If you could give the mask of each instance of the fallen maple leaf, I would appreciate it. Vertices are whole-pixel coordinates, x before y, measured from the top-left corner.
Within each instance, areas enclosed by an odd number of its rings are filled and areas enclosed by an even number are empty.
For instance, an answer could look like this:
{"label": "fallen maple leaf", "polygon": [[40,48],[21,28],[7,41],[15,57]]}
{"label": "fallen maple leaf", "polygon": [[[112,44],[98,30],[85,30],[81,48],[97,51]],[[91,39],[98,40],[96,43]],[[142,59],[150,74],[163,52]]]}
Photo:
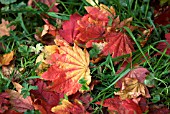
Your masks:
{"label": "fallen maple leaf", "polygon": [[5,65],[9,65],[12,60],[13,60],[14,52],[15,51],[11,51],[10,53],[5,54],[1,56],[0,57],[0,66]]}
{"label": "fallen maple leaf", "polygon": [[57,105],[58,105],[60,97],[60,94],[57,93],[52,91],[49,91],[46,89],[47,85],[43,80],[37,80],[35,84],[33,85],[36,85],[38,88],[38,90],[32,90],[31,93],[33,100],[34,98],[34,102],[33,104],[35,109],[39,110],[42,114],[54,114],[51,112],[51,108]]}
{"label": "fallen maple leaf", "polygon": [[106,99],[102,102],[96,102],[96,104],[103,105],[101,106],[108,107],[109,114],[142,114],[142,112],[140,108],[136,103],[129,99],[122,100],[117,96],[113,97],[115,98],[110,98]]}
{"label": "fallen maple leaf", "polygon": [[[169,54],[170,55],[170,46],[169,45],[170,45],[170,33],[165,34],[165,38],[166,38],[167,43],[164,42],[161,42],[157,46],[158,49],[163,52],[167,47],[166,54]],[[168,44],[167,44],[168,43]]]}
{"label": "fallen maple leaf", "polygon": [[112,33],[107,36],[106,37],[106,41],[107,43],[102,51],[102,54],[107,56],[108,54],[112,54],[113,59],[115,57],[121,56],[123,55],[132,53],[133,50],[134,52],[134,48],[132,42],[126,34],[120,32],[118,33]]}
{"label": "fallen maple leaf", "polygon": [[10,23],[9,22],[4,20],[5,19],[2,19],[2,23],[0,25],[0,37],[4,36],[7,35],[5,36],[10,36],[10,32],[9,34],[10,30],[14,30],[15,28],[15,26],[12,26],[8,27],[6,26]]}
{"label": "fallen maple leaf", "polygon": [[82,19],[77,21],[78,25],[79,26],[75,29],[79,30],[79,32],[76,37],[76,41],[80,44],[85,44],[87,48],[92,47],[92,42],[103,42],[104,38],[103,35],[104,35],[107,23],[106,22],[92,19],[90,15],[86,14],[88,15],[86,15],[81,18]]}
{"label": "fallen maple leaf", "polygon": [[74,102],[75,103],[72,103],[65,99],[64,100],[63,98],[62,103],[61,105],[58,105],[52,108],[51,111],[55,113],[56,114],[88,114],[88,111],[87,113],[84,107],[83,107],[82,103],[75,99]]}
{"label": "fallen maple leaf", "polygon": [[88,14],[84,16],[79,20],[77,22],[78,26],[77,26],[76,30],[79,30],[79,32],[77,36],[76,35],[76,40],[78,43],[79,44],[85,44],[87,48],[92,47],[92,43],[97,42],[103,42],[104,38],[105,40],[104,36],[109,20],[109,18],[107,17],[113,18],[113,17],[115,14],[115,9],[114,11],[113,7],[108,8],[108,7],[102,4],[101,3],[99,7],[86,6],[85,8],[88,13]]}
{"label": "fallen maple leaf", "polygon": [[29,96],[24,99],[22,95],[21,96],[21,92],[22,86],[21,85],[15,82],[13,82],[14,87],[18,90],[17,91],[9,89],[6,90],[6,94],[7,92],[8,94],[10,97],[9,96],[9,101],[12,106],[12,109],[17,110],[19,112],[24,112],[28,110],[33,110],[34,108],[32,104],[32,101],[30,96]]}
{"label": "fallen maple leaf", "polygon": [[59,51],[58,53],[54,53],[52,56],[52,60],[55,63],[49,62],[53,64],[52,65],[44,74],[43,72],[42,78],[46,80],[50,80],[53,81],[53,85],[50,88],[53,90],[58,92],[59,93],[63,93],[67,95],[70,95],[77,92],[79,90],[80,92],[81,85],[79,82],[79,80],[83,78],[87,81],[86,84],[89,85],[91,81],[90,70],[88,66],[89,66],[89,55],[87,51],[88,50],[83,50],[79,48],[75,43],[73,47],[69,46],[63,46],[59,47],[58,51]]}
{"label": "fallen maple leaf", "polygon": [[60,36],[64,38],[62,39],[64,39],[69,43],[73,43],[76,37],[76,35],[80,32],[76,29],[78,25],[77,26],[77,21],[82,17],[78,14],[76,13],[70,16],[70,20],[65,21],[62,26],[62,29],[60,30],[59,31]]}
{"label": "fallen maple leaf", "polygon": [[126,77],[122,83],[122,86],[120,91],[116,92],[115,91],[115,95],[119,95],[121,99],[134,98],[136,98],[140,96],[141,95],[147,98],[150,98],[150,96],[149,92],[147,88],[144,84],[139,82],[138,80],[134,78],[130,78]]}

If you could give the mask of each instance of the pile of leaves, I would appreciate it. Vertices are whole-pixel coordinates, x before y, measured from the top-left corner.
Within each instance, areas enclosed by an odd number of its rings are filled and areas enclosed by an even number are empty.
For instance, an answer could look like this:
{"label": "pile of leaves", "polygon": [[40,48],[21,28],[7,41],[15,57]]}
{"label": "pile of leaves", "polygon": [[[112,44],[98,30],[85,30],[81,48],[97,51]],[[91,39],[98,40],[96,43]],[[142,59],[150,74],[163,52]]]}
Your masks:
{"label": "pile of leaves", "polygon": [[[123,2],[120,6],[121,0],[112,2],[93,0],[87,0],[82,3],[84,6],[81,12],[78,10],[74,12],[69,11],[66,7],[67,2],[51,0],[29,0],[27,5],[23,2],[15,4],[15,0],[8,2],[1,0],[1,4],[3,16],[0,26],[0,65],[1,69],[0,76],[0,113],[9,114],[25,114],[29,113],[38,114],[88,114],[92,113],[127,114],[166,114],[170,113],[169,107],[170,105],[169,81],[170,71],[170,35],[168,22],[161,25],[161,22],[152,11],[152,9],[148,9],[150,1],[142,2],[142,6],[136,2],[133,8],[134,2]],[[137,10],[138,7],[142,9],[139,17]],[[155,23],[160,24],[156,26],[151,18],[155,19]],[[134,9],[134,14],[129,13]],[[15,10],[18,6],[19,10]],[[113,3],[115,7],[111,6]],[[11,14],[11,12],[17,14]],[[66,11],[68,15],[64,13]]]}

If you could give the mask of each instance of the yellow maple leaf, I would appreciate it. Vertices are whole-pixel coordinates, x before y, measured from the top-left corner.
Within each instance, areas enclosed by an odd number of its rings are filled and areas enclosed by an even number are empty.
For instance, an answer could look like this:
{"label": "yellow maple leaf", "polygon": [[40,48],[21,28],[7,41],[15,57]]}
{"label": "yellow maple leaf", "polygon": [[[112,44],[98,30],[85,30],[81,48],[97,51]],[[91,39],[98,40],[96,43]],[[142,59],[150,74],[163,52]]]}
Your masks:
{"label": "yellow maple leaf", "polygon": [[84,79],[87,81],[85,85],[89,85],[91,81],[91,78],[89,66],[89,54],[86,49],[84,51],[75,44],[74,45],[73,47],[69,46],[63,46],[59,47],[58,52],[54,54],[53,54],[51,58],[54,63],[50,62],[52,65],[44,74],[43,72],[42,78],[45,78],[43,79],[54,81],[52,87],[51,85],[51,89],[60,93],[65,93],[63,94],[69,95],[73,94],[79,90],[80,92],[81,90],[81,85],[79,82],[79,80],[83,78]]}
{"label": "yellow maple leaf", "polygon": [[115,95],[119,95],[121,99],[132,98],[136,98],[141,95],[147,98],[151,97],[150,96],[149,92],[148,91],[148,90],[144,84],[139,82],[137,79],[133,78],[125,78],[122,84],[122,87],[120,91],[119,92],[115,92]]}

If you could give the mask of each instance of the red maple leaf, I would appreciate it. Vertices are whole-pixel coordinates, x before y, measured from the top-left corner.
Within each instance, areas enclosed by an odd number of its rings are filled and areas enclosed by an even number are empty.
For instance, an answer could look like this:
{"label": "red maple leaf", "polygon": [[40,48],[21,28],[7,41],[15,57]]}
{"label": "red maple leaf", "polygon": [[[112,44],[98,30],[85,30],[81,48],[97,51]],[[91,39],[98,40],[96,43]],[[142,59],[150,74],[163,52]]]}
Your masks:
{"label": "red maple leaf", "polygon": [[167,47],[166,54],[170,55],[170,33],[166,33],[168,34],[165,34],[165,36],[167,43],[163,42],[160,42],[157,47],[159,50],[163,52]]}
{"label": "red maple leaf", "polygon": [[106,27],[106,23],[104,21],[94,20],[93,20],[89,14],[86,15],[81,18],[82,19],[77,21],[78,25],[79,26],[75,29],[79,30],[79,32],[77,36],[76,35],[76,40],[80,43],[86,44],[87,49],[88,48],[92,46],[92,42],[102,42],[104,38],[103,37],[103,36],[105,32]]}
{"label": "red maple leaf", "polygon": [[8,100],[9,96],[10,97],[8,93],[4,92],[2,93],[0,93],[0,113],[2,113],[6,111],[7,109],[8,111],[8,105],[10,104]]}
{"label": "red maple leaf", "polygon": [[124,33],[118,32],[120,33],[112,33],[106,36],[106,41],[107,43],[102,51],[102,54],[107,56],[108,54],[112,54],[113,59],[115,57],[121,56],[123,55],[132,53],[133,50],[134,52],[134,48],[132,42],[126,34]]}
{"label": "red maple leaf", "polygon": [[31,91],[32,97],[33,99],[34,97],[34,105],[35,109],[41,110],[39,111],[43,114],[54,114],[51,112],[51,108],[54,106],[58,105],[60,97],[60,94],[57,93],[53,91],[49,91],[46,89],[47,85],[44,81],[40,80],[37,80],[37,81],[34,85],[38,86],[38,90],[33,90]]}
{"label": "red maple leaf", "polygon": [[80,15],[75,13],[76,14],[74,14],[70,16],[70,20],[65,21],[62,26],[62,29],[60,30],[59,31],[60,36],[64,38],[62,39],[64,39],[69,43],[73,43],[76,37],[76,35],[80,32],[76,29],[78,25],[77,26],[77,21],[82,17]]}
{"label": "red maple leaf", "polygon": [[103,105],[101,106],[108,107],[108,110],[110,114],[114,114],[115,112],[119,114],[136,114],[134,113],[138,114],[142,114],[142,112],[140,108],[136,103],[129,99],[122,100],[117,96],[113,97],[115,98],[110,98],[106,99],[102,102],[96,102],[96,104]]}

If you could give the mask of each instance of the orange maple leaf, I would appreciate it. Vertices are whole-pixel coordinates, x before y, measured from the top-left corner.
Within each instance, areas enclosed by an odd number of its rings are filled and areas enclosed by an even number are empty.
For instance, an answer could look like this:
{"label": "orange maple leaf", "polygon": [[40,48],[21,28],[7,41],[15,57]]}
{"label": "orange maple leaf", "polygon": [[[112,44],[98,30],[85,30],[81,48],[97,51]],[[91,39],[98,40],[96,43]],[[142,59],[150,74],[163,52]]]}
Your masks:
{"label": "orange maple leaf", "polygon": [[81,102],[80,102],[76,99],[75,98],[74,103],[72,103],[65,99],[64,100],[63,98],[62,103],[61,105],[58,105],[52,108],[51,111],[55,113],[56,114],[88,114],[88,111],[87,113],[84,107]]}
{"label": "orange maple leaf", "polygon": [[10,53],[5,54],[1,56],[0,57],[0,66],[5,65],[9,65],[11,60],[13,60],[14,52],[15,51],[11,51]]}
{"label": "orange maple leaf", "polygon": [[126,77],[123,82],[122,85],[122,87],[120,91],[116,92],[115,91],[115,95],[120,95],[121,99],[132,98],[136,98],[140,96],[141,95],[147,98],[150,98],[150,95],[148,90],[146,86],[138,81],[138,80],[134,78],[130,78]]}
{"label": "orange maple leaf", "polygon": [[59,47],[58,52],[54,53],[52,56],[52,61],[55,63],[49,62],[53,65],[44,73],[43,72],[42,78],[53,81],[53,85],[50,88],[53,90],[58,92],[59,93],[63,93],[67,95],[70,95],[76,92],[81,89],[81,83],[80,85],[79,80],[83,78],[88,81],[85,83],[88,85],[89,85],[91,81],[90,70],[88,66],[89,66],[89,55],[86,49],[84,51],[75,44],[74,45],[73,47],[69,46],[63,46]]}

